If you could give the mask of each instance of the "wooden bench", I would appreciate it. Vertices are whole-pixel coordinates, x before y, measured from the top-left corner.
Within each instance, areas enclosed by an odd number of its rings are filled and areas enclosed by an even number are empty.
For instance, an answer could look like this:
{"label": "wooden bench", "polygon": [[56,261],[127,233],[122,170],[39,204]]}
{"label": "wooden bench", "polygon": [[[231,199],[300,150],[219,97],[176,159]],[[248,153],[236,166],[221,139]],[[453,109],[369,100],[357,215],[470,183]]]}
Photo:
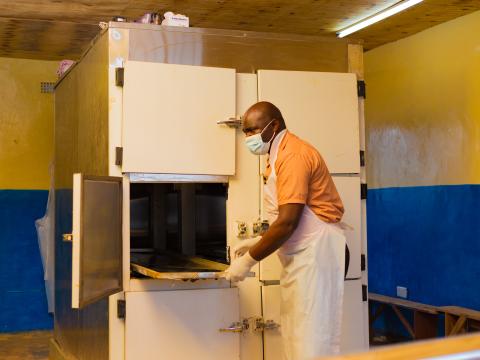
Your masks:
{"label": "wooden bench", "polygon": [[439,308],[441,312],[445,314],[445,336],[451,336],[456,335],[460,333],[468,332],[472,330],[476,331],[480,331],[480,311],[477,311],[466,308],[455,306],[444,306]]}
{"label": "wooden bench", "polygon": [[[370,314],[370,329],[378,317],[382,314],[387,307],[390,307],[408,332],[412,339],[424,339],[436,337],[438,330],[438,323],[440,315],[444,315],[444,322],[445,336],[452,336],[472,331],[480,331],[480,312],[466,308],[455,306],[443,306],[439,307],[415,302],[403,299],[386,296],[373,293],[369,293],[369,300],[375,302],[380,303],[374,314]],[[402,313],[399,308],[404,308],[413,311],[414,317],[413,325],[408,321]]]}
{"label": "wooden bench", "polygon": [[[407,300],[377,294],[373,293],[369,293],[369,300],[379,303],[379,305],[374,314],[370,314],[370,328],[375,321],[384,311],[388,306],[392,309],[411,337],[413,339],[425,339],[437,337],[438,329],[438,320],[440,312],[438,307],[415,302]],[[413,311],[414,316],[413,325],[408,321],[402,313],[399,308],[404,308]]]}

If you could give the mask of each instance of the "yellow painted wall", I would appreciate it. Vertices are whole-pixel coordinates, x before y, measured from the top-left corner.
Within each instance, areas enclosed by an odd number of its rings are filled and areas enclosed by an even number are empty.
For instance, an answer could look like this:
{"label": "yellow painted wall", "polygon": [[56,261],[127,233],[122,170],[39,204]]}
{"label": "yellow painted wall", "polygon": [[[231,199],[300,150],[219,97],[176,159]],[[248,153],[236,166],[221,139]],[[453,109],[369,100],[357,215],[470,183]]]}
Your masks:
{"label": "yellow painted wall", "polygon": [[48,167],[53,157],[53,103],[54,99],[53,94],[40,93],[40,82],[56,81],[55,73],[58,62],[5,58],[0,58],[0,78],[1,82],[0,91],[0,189],[48,189],[50,184]]}
{"label": "yellow painted wall", "polygon": [[366,108],[368,176],[369,188],[457,184],[480,184],[480,11],[431,28],[402,40],[379,47],[365,54],[365,63],[367,90]]}

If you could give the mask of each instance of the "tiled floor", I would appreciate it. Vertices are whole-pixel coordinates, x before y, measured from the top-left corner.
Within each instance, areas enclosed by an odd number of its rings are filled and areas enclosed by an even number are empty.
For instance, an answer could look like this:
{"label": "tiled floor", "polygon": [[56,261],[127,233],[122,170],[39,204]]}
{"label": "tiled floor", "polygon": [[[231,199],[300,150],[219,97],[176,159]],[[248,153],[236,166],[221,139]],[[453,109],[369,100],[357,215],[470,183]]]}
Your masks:
{"label": "tiled floor", "polygon": [[14,333],[0,333],[0,359],[5,360],[48,360],[49,344],[49,340],[53,335],[51,331],[32,331],[34,332]]}

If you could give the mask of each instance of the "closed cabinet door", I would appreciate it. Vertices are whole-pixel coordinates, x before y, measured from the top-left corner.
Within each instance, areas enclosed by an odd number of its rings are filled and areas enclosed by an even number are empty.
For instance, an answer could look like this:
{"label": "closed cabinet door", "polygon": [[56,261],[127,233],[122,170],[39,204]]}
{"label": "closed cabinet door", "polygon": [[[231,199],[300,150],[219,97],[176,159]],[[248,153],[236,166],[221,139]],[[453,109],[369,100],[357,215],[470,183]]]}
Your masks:
{"label": "closed cabinet door", "polygon": [[[368,350],[368,324],[365,323],[365,308],[362,299],[362,285],[361,280],[345,281],[344,292],[343,311],[340,344],[340,349],[341,353],[345,353]],[[262,286],[262,302],[264,319],[270,324],[280,324],[280,294],[281,290],[279,285]],[[281,327],[273,326],[269,329],[264,331],[264,360],[271,360],[282,359],[282,352],[283,346],[281,334]]]}
{"label": "closed cabinet door", "polygon": [[241,327],[240,323],[238,289],[234,288],[217,289],[164,291],[126,292],[126,331],[125,336],[126,360],[153,360],[164,359],[187,360],[238,360],[240,356],[240,345]]}
{"label": "closed cabinet door", "polygon": [[357,87],[355,74],[293,71],[258,70],[258,82],[259,100],[273,102],[281,111],[289,130],[314,146],[322,155],[331,173],[359,173],[360,168],[359,155],[359,124]]}
{"label": "closed cabinet door", "polygon": [[74,174],[73,183],[73,199],[72,234],[63,234],[63,241],[72,241],[72,308],[81,308],[122,290],[122,178],[88,176],[81,174]]}
{"label": "closed cabinet door", "polygon": [[122,171],[132,173],[204,174],[211,175],[232,175],[235,171],[235,129],[216,123],[235,117],[235,69],[128,61],[125,65],[123,87],[122,152]]}

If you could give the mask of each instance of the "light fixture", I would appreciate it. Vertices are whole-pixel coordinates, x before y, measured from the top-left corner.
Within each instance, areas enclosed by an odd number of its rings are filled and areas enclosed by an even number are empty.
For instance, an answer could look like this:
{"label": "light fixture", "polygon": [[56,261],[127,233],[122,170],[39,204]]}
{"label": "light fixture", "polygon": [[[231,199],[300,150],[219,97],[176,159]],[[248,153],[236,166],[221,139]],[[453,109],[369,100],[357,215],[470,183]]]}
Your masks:
{"label": "light fixture", "polygon": [[336,34],[340,39],[362,29],[373,24],[385,19],[417,4],[424,0],[405,0],[379,13],[359,22],[340,31]]}

